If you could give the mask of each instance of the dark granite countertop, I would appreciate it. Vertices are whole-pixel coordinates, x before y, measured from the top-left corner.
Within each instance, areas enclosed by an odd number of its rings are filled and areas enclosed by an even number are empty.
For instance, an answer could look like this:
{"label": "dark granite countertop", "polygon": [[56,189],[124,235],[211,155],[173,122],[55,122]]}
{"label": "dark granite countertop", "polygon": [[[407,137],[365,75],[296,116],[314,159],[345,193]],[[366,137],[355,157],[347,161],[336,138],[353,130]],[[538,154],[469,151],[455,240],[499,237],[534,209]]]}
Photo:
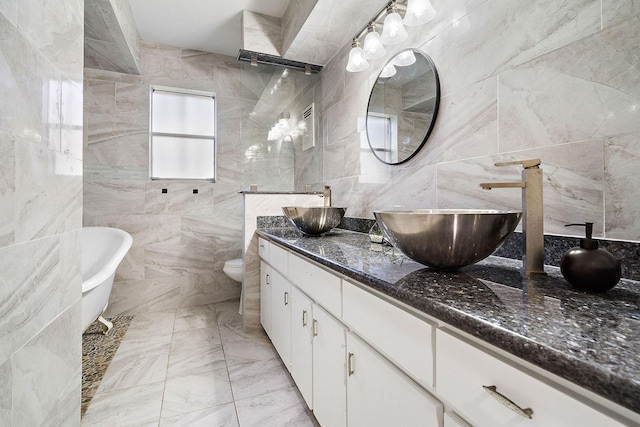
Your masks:
{"label": "dark granite countertop", "polygon": [[624,279],[614,288],[603,294],[590,294],[574,290],[563,278],[557,267],[547,267],[547,276],[524,280],[520,272],[521,261],[492,256],[474,265],[452,272],[435,271],[409,259],[394,248],[371,243],[367,234],[335,229],[321,237],[308,237],[291,227],[258,229],[259,235],[316,261],[343,275],[364,284],[465,332],[640,414],[640,283]]}

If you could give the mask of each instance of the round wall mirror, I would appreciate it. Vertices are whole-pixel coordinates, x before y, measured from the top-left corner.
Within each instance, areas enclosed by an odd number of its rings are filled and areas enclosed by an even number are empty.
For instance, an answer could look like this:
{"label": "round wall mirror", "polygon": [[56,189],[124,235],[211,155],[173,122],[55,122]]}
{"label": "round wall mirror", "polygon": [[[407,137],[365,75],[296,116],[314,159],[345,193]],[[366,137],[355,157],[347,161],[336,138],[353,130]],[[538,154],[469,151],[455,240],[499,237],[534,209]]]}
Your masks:
{"label": "round wall mirror", "polygon": [[401,164],[414,157],[427,141],[435,122],[438,110],[440,97],[440,86],[436,69],[430,57],[417,49],[406,49],[391,58],[379,75],[373,87],[369,100],[367,112],[366,128],[369,145],[374,155],[382,162],[388,164]]}

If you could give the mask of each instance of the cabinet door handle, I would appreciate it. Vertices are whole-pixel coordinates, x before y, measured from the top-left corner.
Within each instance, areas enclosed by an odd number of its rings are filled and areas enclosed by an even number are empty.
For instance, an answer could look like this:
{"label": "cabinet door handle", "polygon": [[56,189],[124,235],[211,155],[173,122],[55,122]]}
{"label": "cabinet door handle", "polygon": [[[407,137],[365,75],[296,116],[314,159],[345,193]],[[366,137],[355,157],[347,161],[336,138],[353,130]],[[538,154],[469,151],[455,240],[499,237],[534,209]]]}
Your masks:
{"label": "cabinet door handle", "polygon": [[302,326],[305,327],[307,326],[308,322],[307,315],[307,311],[305,310],[303,310],[302,315]]}
{"label": "cabinet door handle", "polygon": [[266,284],[269,285],[270,285],[270,275],[268,274],[266,274]]}
{"label": "cabinet door handle", "polygon": [[312,334],[313,336],[317,336],[318,334],[317,320],[315,319],[313,319],[312,324]]}
{"label": "cabinet door handle", "polygon": [[350,352],[349,354],[348,352],[348,376],[352,376],[354,373],[354,365],[353,361],[354,357],[354,354]]}
{"label": "cabinet door handle", "polygon": [[284,304],[285,306],[289,304],[289,297],[288,299],[289,294],[288,292],[284,292]]}
{"label": "cabinet door handle", "polygon": [[497,387],[493,385],[491,386],[487,386],[483,385],[483,387],[492,397],[505,406],[514,412],[526,418],[532,419],[533,411],[531,408],[522,408],[507,397],[497,391]]}

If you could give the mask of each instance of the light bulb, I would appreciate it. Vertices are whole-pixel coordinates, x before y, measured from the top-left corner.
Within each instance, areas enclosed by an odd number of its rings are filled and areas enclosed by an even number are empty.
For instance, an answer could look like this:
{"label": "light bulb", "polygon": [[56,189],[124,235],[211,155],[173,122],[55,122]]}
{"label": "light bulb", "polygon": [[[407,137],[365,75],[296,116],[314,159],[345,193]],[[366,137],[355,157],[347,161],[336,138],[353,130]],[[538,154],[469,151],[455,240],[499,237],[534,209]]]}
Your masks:
{"label": "light bulb", "polygon": [[422,25],[432,20],[436,16],[436,12],[431,4],[430,0],[408,0],[406,13],[403,21],[406,26],[417,26]]}
{"label": "light bulb", "polygon": [[396,55],[391,61],[393,65],[400,66],[407,66],[412,64],[416,62],[416,58],[412,50],[407,50]]}
{"label": "light bulb", "polygon": [[395,75],[397,71],[393,64],[390,62],[385,66],[380,74],[379,78],[386,78],[391,77]]}
{"label": "light bulb", "polygon": [[397,12],[392,12],[385,17],[383,28],[383,31],[381,35],[381,42],[386,45],[393,45],[398,44],[404,41],[408,36],[408,34],[402,22],[402,18],[400,16]]}
{"label": "light bulb", "polygon": [[367,60],[363,55],[363,51],[358,42],[355,38],[351,50],[349,54],[348,62],[346,68],[347,71],[352,72],[359,72],[365,70],[370,66]]}
{"label": "light bulb", "polygon": [[380,39],[380,34],[374,30],[370,30],[365,37],[363,48],[363,56],[367,59],[371,60],[376,59],[383,57],[387,53]]}

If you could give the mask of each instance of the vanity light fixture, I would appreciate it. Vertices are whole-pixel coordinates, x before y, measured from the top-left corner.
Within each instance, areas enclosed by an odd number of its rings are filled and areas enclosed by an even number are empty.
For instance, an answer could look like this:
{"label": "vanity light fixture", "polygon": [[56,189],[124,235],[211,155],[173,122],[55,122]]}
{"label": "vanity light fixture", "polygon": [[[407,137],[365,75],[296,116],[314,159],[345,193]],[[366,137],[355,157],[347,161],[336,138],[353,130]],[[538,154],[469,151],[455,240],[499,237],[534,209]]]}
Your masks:
{"label": "vanity light fixture", "polygon": [[357,72],[365,70],[369,67],[369,63],[363,54],[363,50],[360,46],[358,38],[354,38],[352,44],[352,48],[349,54],[348,63],[347,62],[346,70],[350,72]]}
{"label": "vanity light fixture", "polygon": [[407,9],[403,21],[404,25],[411,27],[412,26],[417,26],[425,24],[431,21],[436,16],[436,12],[431,4],[430,0],[408,0],[407,5]]}
{"label": "vanity light fixture", "polygon": [[288,136],[292,139],[304,134],[307,130],[307,125],[305,121],[300,121],[297,123],[292,119],[284,115],[280,115],[268,133],[267,140],[270,141],[274,141],[282,139]]}
{"label": "vanity light fixture", "polygon": [[412,64],[416,62],[416,58],[412,50],[408,50],[398,54],[395,58],[391,61],[393,65],[398,66],[407,66]]}
{"label": "vanity light fixture", "polygon": [[[437,13],[429,0],[391,0],[375,17],[372,21],[353,38],[352,46],[346,68],[350,72],[357,72],[365,70],[369,67],[368,60],[381,59],[386,53],[385,45],[396,45],[406,40],[408,35],[405,25],[410,27],[424,24],[432,20]],[[404,61],[400,58],[393,64],[399,66],[411,65],[415,61],[410,51]],[[361,48],[359,40],[364,36],[364,44]],[[383,25],[381,34],[376,29]],[[401,16],[400,12],[404,13],[404,20]],[[384,19],[383,24],[379,23]]]}
{"label": "vanity light fixture", "polygon": [[387,9],[387,15],[384,20],[383,31],[381,35],[381,43],[388,45],[394,45],[403,42],[409,36],[402,21],[402,18],[397,11],[397,7],[395,2],[392,2]]}
{"label": "vanity light fixture", "polygon": [[386,54],[386,50],[383,45],[380,39],[380,35],[377,31],[374,22],[371,22],[368,26],[367,31],[368,31],[365,37],[363,47],[363,55],[366,59],[371,60],[377,59],[382,57]]}

